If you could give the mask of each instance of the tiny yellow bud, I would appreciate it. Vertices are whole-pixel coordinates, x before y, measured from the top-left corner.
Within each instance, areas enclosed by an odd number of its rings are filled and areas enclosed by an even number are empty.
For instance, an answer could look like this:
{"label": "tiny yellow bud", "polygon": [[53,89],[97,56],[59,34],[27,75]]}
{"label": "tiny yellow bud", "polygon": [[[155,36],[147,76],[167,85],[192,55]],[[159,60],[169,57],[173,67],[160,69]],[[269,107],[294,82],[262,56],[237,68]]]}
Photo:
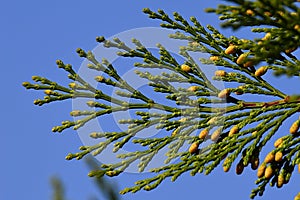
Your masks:
{"label": "tiny yellow bud", "polygon": [[197,152],[199,145],[199,143],[198,142],[194,142],[194,144],[193,142],[189,148],[189,152],[192,154]]}
{"label": "tiny yellow bud", "polygon": [[259,76],[259,77],[265,74],[266,73],[268,68],[264,66],[262,67],[261,67],[257,70],[255,72],[255,76]]}
{"label": "tiny yellow bud", "polygon": [[297,23],[294,27],[295,30],[300,31],[300,25],[298,24]]}
{"label": "tiny yellow bud", "polygon": [[73,154],[69,153],[65,158],[67,160],[72,160],[74,158]]}
{"label": "tiny yellow bud", "polygon": [[70,112],[70,115],[75,117],[80,115],[80,111],[78,110],[74,110]]}
{"label": "tiny yellow bud", "polygon": [[199,134],[199,139],[203,139],[204,140],[207,136],[209,132],[210,131],[206,128],[202,130]]}
{"label": "tiny yellow bud", "polygon": [[220,136],[221,132],[222,132],[222,128],[217,128],[219,129],[215,130],[211,136],[211,140],[214,142],[217,141]]}
{"label": "tiny yellow bud", "polygon": [[219,56],[211,56],[209,59],[212,61],[216,61],[220,59]]}
{"label": "tiny yellow bud", "polygon": [[189,72],[191,72],[191,67],[185,64],[181,65],[181,70],[188,73]]}
{"label": "tiny yellow bud", "polygon": [[171,136],[174,136],[178,134],[179,130],[179,128],[177,128],[172,132]]}
{"label": "tiny yellow bud", "polygon": [[275,161],[278,162],[282,161],[283,153],[281,151],[277,151],[279,152],[276,152],[275,157]]}
{"label": "tiny yellow bud", "polygon": [[269,12],[267,11],[263,13],[265,14],[263,15],[269,16],[269,17],[273,15]]}
{"label": "tiny yellow bud", "polygon": [[187,118],[185,117],[178,120],[178,121],[182,123],[187,121]]}
{"label": "tiny yellow bud", "polygon": [[107,171],[106,174],[107,176],[112,177],[118,174],[116,173],[118,172],[112,171]]}
{"label": "tiny yellow bud", "polygon": [[95,80],[99,82],[102,82],[106,79],[102,76],[97,76],[96,75]]}
{"label": "tiny yellow bud", "polygon": [[246,9],[246,14],[251,16],[255,15],[254,14],[253,10],[249,9],[247,11]]}
{"label": "tiny yellow bud", "polygon": [[277,187],[280,188],[281,188],[284,183],[285,183],[285,179],[283,175],[284,174],[279,174],[277,181]]}
{"label": "tiny yellow bud", "polygon": [[298,171],[300,174],[300,164],[298,164]]}
{"label": "tiny yellow bud", "polygon": [[221,91],[218,95],[219,98],[227,98],[230,94],[230,90],[226,89],[225,89]]}
{"label": "tiny yellow bud", "polygon": [[243,93],[244,86],[242,84],[240,87],[239,85],[237,89],[239,90],[235,91],[236,96],[237,95],[242,95]]}
{"label": "tiny yellow bud", "polygon": [[248,54],[244,53],[240,55],[236,61],[237,64],[242,64],[246,58],[248,56],[246,55]]}
{"label": "tiny yellow bud", "polygon": [[96,102],[94,101],[87,101],[86,104],[91,107],[95,106]]}
{"label": "tiny yellow bud", "polygon": [[265,158],[264,162],[266,163],[270,163],[274,161],[275,157],[275,156],[274,152],[270,152],[270,154],[269,152]]}
{"label": "tiny yellow bud", "polygon": [[264,40],[269,40],[271,37],[271,33],[266,33],[266,35],[261,39]]}
{"label": "tiny yellow bud", "polygon": [[236,125],[232,127],[229,132],[228,136],[230,137],[237,133],[239,130],[238,126]]}
{"label": "tiny yellow bud", "polygon": [[259,167],[257,171],[257,177],[259,178],[263,177],[266,167],[265,163],[262,163]]}
{"label": "tiny yellow bud", "polygon": [[252,136],[255,136],[258,132],[259,131],[254,131],[253,133],[252,131]]}
{"label": "tiny yellow bud", "polygon": [[215,123],[218,119],[218,117],[212,117],[207,123],[210,125]]}
{"label": "tiny yellow bud", "polygon": [[51,95],[53,91],[51,90],[46,90],[43,92],[47,95]]}
{"label": "tiny yellow bud", "polygon": [[280,146],[283,142],[283,138],[281,138],[277,139],[274,143],[274,147],[276,148]]}
{"label": "tiny yellow bud", "polygon": [[265,178],[270,179],[273,175],[273,170],[271,166],[270,165],[265,169],[264,176]]}
{"label": "tiny yellow bud", "polygon": [[98,133],[96,132],[92,132],[90,135],[91,138],[98,138]]}
{"label": "tiny yellow bud", "polygon": [[73,83],[69,83],[69,87],[73,89],[76,87],[76,83],[72,82]]}
{"label": "tiny yellow bud", "polygon": [[227,73],[223,70],[218,70],[216,71],[215,72],[215,76],[219,76],[224,77]]}
{"label": "tiny yellow bud", "polygon": [[280,11],[276,12],[281,16],[283,16],[281,17],[285,16],[284,12]]}
{"label": "tiny yellow bud", "polygon": [[230,44],[228,48],[225,50],[225,54],[232,54],[236,52],[236,46],[231,44]]}
{"label": "tiny yellow bud", "polygon": [[[294,198],[294,200],[300,200],[300,191]],[[299,0],[297,1],[300,2]]]}
{"label": "tiny yellow bud", "polygon": [[290,128],[290,133],[293,134],[297,133],[299,129],[300,124],[300,120],[296,120],[292,125]]}
{"label": "tiny yellow bud", "polygon": [[150,191],[152,189],[151,186],[147,185],[143,188],[145,191]]}
{"label": "tiny yellow bud", "polygon": [[194,92],[198,90],[199,90],[200,87],[198,86],[192,86],[188,88],[188,91]]}

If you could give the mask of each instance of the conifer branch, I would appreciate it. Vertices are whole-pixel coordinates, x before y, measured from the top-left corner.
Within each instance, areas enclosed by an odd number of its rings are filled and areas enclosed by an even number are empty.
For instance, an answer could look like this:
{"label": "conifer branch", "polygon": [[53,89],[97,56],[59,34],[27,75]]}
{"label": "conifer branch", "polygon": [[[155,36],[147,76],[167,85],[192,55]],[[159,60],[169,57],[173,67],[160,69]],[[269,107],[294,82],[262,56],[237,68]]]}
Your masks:
{"label": "conifer branch", "polygon": [[[28,89],[43,90],[46,95],[42,100],[38,99],[33,103],[41,105],[55,101],[78,98],[86,98],[90,110],[73,110],[70,115],[77,118],[73,121],[64,121],[61,126],[57,126],[52,129],[56,133],[72,127],[75,131],[98,117],[124,111],[135,110],[135,115],[129,119],[123,119],[118,122],[127,125],[127,130],[118,132],[94,132],[89,135],[96,140],[102,138],[101,142],[95,145],[80,147],[80,152],[67,154],[66,159],[80,159],[90,153],[95,156],[99,154],[110,145],[115,145],[112,153],[116,153],[121,162],[103,164],[100,169],[89,172],[90,177],[116,176],[122,173],[133,163],[138,162],[138,171],[143,172],[155,156],[165,147],[169,148],[164,165],[150,170],[155,176],[136,182],[134,187],[126,188],[120,193],[136,192],[142,189],[152,190],[168,177],[174,182],[182,173],[189,172],[193,175],[200,173],[209,174],[222,163],[223,169],[226,173],[237,161],[236,172],[239,176],[250,163],[252,169],[257,171],[257,188],[252,191],[251,198],[263,194],[267,185],[281,187],[289,182],[295,166],[300,164],[299,137],[300,117],[292,124],[288,134],[278,139],[274,144],[274,148],[261,163],[261,153],[271,138],[277,137],[278,129],[290,118],[298,115],[300,108],[300,94],[286,94],[262,76],[272,70],[277,75],[300,76],[299,63],[296,54],[291,54],[299,45],[299,21],[299,10],[294,1],[251,1],[231,0],[238,6],[221,5],[216,9],[207,10],[221,15],[221,20],[226,20],[223,26],[235,29],[246,26],[259,26],[251,31],[266,33],[265,37],[256,40],[227,37],[211,26],[203,27],[194,16],[188,21],[175,11],[172,18],[162,10],[154,12],[149,9],[142,10],[151,18],[163,21],[160,27],[177,30],[170,38],[188,41],[187,45],[179,48],[179,52],[186,59],[182,63],[164,47],[158,43],[159,55],[156,55],[149,49],[136,39],[132,40],[133,48],[118,38],[107,40],[102,36],[95,39],[105,47],[117,49],[120,57],[128,57],[138,59],[134,66],[139,77],[148,81],[148,85],[156,92],[165,95],[166,102],[159,102],[131,85],[119,75],[117,68],[106,59],[99,61],[92,52],[77,49],[78,55],[89,61],[88,69],[104,73],[94,79],[103,87],[118,88],[114,97],[93,86],[73,70],[72,66],[59,60],[56,65],[69,73],[70,85],[66,87],[45,78],[36,76],[32,77],[35,84],[26,82],[22,85]],[[204,64],[219,66],[213,79],[226,82],[226,89],[220,90],[210,80],[190,54],[192,52],[209,53],[210,59],[199,59]],[[164,130],[153,138],[135,138],[136,134],[150,127]],[[143,148],[134,152],[118,154],[119,150],[130,143]],[[257,101],[248,101],[244,94],[252,95]],[[153,73],[153,69],[159,69],[163,72],[158,75]],[[204,148],[203,145],[208,139],[212,143]],[[190,145],[188,150],[181,150],[186,144]],[[134,102],[124,102],[124,98],[134,100]],[[190,87],[186,88],[183,83],[189,83]],[[179,88],[173,83],[182,84]],[[272,97],[271,101],[264,97]]]}

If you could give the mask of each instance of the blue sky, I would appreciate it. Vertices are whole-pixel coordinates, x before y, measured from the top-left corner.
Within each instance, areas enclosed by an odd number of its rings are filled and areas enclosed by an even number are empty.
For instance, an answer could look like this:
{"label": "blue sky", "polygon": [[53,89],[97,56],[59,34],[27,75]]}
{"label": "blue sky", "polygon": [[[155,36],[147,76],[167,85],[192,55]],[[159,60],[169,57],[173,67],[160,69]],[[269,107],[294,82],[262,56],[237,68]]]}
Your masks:
{"label": "blue sky", "polygon": [[[41,75],[65,84],[66,74],[56,67],[55,60],[59,59],[72,64],[77,70],[83,61],[75,52],[76,47],[80,47],[87,50],[92,49],[96,46],[95,37],[101,35],[108,37],[133,28],[159,26],[159,22],[149,19],[141,11],[145,6],[157,11],[158,7],[169,13],[177,11],[186,17],[195,16],[204,24],[218,25],[217,16],[203,12],[203,8],[216,6],[221,1],[181,1],[177,0],[169,1],[140,1],[118,0],[102,1],[98,0],[82,1],[65,0],[41,1],[34,0],[24,1],[17,1],[13,0],[2,2],[0,9],[0,21],[2,28],[0,32],[0,51],[3,73],[0,82],[2,86],[1,111],[1,137],[0,194],[0,199],[16,200],[21,199],[31,200],[44,199],[50,199],[51,191],[49,180],[53,174],[61,177],[66,187],[68,199],[77,200],[82,200],[95,195],[101,196],[91,180],[87,177],[88,169],[84,161],[67,161],[63,158],[70,152],[76,152],[81,143],[80,139],[74,131],[68,130],[60,134],[51,133],[51,128],[66,119],[70,119],[69,114],[72,108],[70,101],[38,107],[32,104],[34,99],[41,96],[41,92],[27,91],[21,86],[22,81],[30,81],[32,75]],[[256,179],[256,173],[247,169],[242,177],[235,175],[233,170],[226,174],[222,172],[221,168],[217,168],[210,176],[198,175],[191,177],[188,173],[173,183],[167,180],[155,190],[150,192],[141,191],[136,194],[127,194],[121,199],[141,199],[145,200],[194,198],[199,199],[247,199]],[[299,174],[295,173],[290,183],[282,189],[268,188],[263,199],[290,199],[299,191]],[[134,180],[142,179],[145,175],[126,174],[114,179],[120,189],[133,184]],[[226,34],[231,35],[230,31],[226,29]]]}

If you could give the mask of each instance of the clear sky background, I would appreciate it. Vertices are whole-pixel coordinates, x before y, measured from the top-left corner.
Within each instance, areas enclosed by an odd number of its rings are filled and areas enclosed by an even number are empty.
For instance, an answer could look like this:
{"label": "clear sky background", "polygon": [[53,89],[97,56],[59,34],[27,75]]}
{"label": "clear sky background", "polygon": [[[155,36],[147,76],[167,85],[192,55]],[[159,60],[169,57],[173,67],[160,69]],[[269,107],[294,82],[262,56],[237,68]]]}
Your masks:
{"label": "clear sky background", "polygon": [[[1,1],[0,14],[0,49],[2,76],[0,80],[2,91],[0,102],[1,108],[1,143],[0,150],[1,154],[0,175],[0,200],[33,200],[50,199],[52,190],[49,184],[50,177],[54,175],[60,176],[66,187],[68,199],[73,200],[83,200],[95,196],[102,198],[91,179],[87,177],[88,169],[86,164],[82,161],[65,161],[65,156],[70,152],[76,152],[78,147],[82,145],[77,133],[69,129],[61,134],[55,134],[50,131],[52,127],[60,124],[62,120],[70,119],[69,113],[72,107],[71,101],[55,103],[41,107],[33,106],[33,100],[43,94],[33,91],[26,91],[20,84],[25,81],[30,81],[32,75],[41,75],[65,84],[66,74],[56,67],[55,60],[60,58],[67,63],[71,63],[77,70],[83,60],[74,52],[77,47],[89,50],[96,46],[95,37],[101,35],[109,37],[123,31],[135,28],[154,26],[159,26],[159,21],[149,19],[141,10],[146,7],[156,10],[160,8],[171,14],[172,12],[177,11],[186,17],[195,16],[204,24],[218,25],[217,16],[204,13],[203,9],[207,7],[214,7],[221,1],[197,1],[193,0],[187,1],[174,0],[170,1],[140,1],[118,0],[102,1],[98,0],[82,1],[63,0],[39,1],[35,0],[21,1]],[[233,169],[226,175],[219,166],[210,176],[198,175],[191,177],[188,173],[180,178],[173,184],[168,179],[156,189],[150,192],[141,191],[136,194],[127,194],[121,198],[125,200],[182,199],[248,199],[251,189],[255,187],[256,173],[247,168],[242,176],[236,176]],[[259,199],[292,199],[299,191],[299,174],[295,173],[289,184],[280,189],[268,188],[264,197]],[[132,185],[135,180],[141,179],[146,175],[125,174],[113,180],[120,189]],[[286,87],[292,92],[298,85]],[[287,85],[287,81],[281,80],[280,84]],[[226,35],[232,35],[230,31],[226,29]],[[289,128],[286,124],[284,128]]]}

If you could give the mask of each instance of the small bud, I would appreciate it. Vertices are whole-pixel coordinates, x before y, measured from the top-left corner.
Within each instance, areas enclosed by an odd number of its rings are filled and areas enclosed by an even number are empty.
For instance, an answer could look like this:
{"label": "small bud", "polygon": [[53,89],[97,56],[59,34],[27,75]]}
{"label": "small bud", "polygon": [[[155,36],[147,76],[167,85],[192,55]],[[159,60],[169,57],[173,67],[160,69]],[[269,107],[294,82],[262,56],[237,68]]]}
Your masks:
{"label": "small bud", "polygon": [[199,139],[203,139],[204,140],[207,136],[209,132],[210,131],[206,128],[202,130],[199,134]]}
{"label": "small bud", "polygon": [[65,158],[67,160],[72,160],[74,158],[73,154],[69,153]]}
{"label": "small bud", "polygon": [[276,148],[280,146],[283,142],[283,138],[281,138],[277,139],[274,143],[274,147]]}
{"label": "small bud", "polygon": [[172,137],[178,134],[179,130],[179,128],[176,128],[171,134]]}
{"label": "small bud", "polygon": [[185,64],[181,65],[181,70],[188,73],[189,72],[191,72],[191,67]]}
{"label": "small bud", "polygon": [[251,159],[251,169],[256,170],[258,168],[259,164],[259,158],[257,157],[255,157]]}
{"label": "small bud", "polygon": [[264,176],[265,178],[270,179],[273,175],[273,170],[271,166],[270,165],[265,169]]}
{"label": "small bud", "polygon": [[91,134],[90,132],[90,137],[92,138],[96,138],[94,139],[98,138],[98,133],[96,132],[92,132]]}
{"label": "small bud", "polygon": [[219,56],[211,56],[209,59],[212,61],[218,61],[220,59]]}
{"label": "small bud", "polygon": [[273,15],[269,12],[268,11],[264,12],[264,15],[271,17]]}
{"label": "small bud", "polygon": [[255,135],[259,132],[258,131],[254,131],[253,133],[252,131],[252,136],[257,136]]}
{"label": "small bud", "polygon": [[235,92],[236,95],[241,95],[245,92],[243,92],[244,86],[240,85],[242,86],[238,86],[237,90]]}
{"label": "small bud", "polygon": [[257,177],[259,178],[263,177],[266,167],[265,163],[262,163],[259,167],[257,171]]}
{"label": "small bud", "polygon": [[[294,198],[294,200],[300,200],[300,191]],[[298,1],[299,3],[299,0]]]}
{"label": "small bud", "polygon": [[300,174],[300,164],[298,164],[298,171]]}
{"label": "small bud", "polygon": [[193,142],[189,148],[189,152],[192,154],[197,152],[199,145],[199,143],[198,142],[194,142],[194,144]]}
{"label": "small bud", "polygon": [[41,80],[40,79],[40,77],[38,76],[32,76],[32,80],[35,81]]}
{"label": "small bud", "polygon": [[87,101],[86,104],[90,107],[94,107],[96,104],[96,102],[94,101]]}
{"label": "small bud", "polygon": [[96,76],[95,79],[97,82],[102,82],[106,79],[102,76]]}
{"label": "small bud", "polygon": [[115,171],[107,171],[105,174],[110,177],[116,176],[117,174],[117,172]]}
{"label": "small bud", "polygon": [[279,152],[276,152],[275,157],[275,161],[278,162],[282,161],[283,153],[281,151],[277,151]]}
{"label": "small bud", "polygon": [[275,157],[275,156],[274,152],[270,152],[270,154],[269,152],[265,158],[264,162],[266,163],[270,163],[274,161]]}
{"label": "small bud", "polygon": [[47,95],[51,95],[53,91],[51,90],[46,90],[43,92]]}
{"label": "small bud", "polygon": [[229,132],[228,136],[230,137],[237,133],[239,130],[238,126],[236,125],[232,127]]}
{"label": "small bud", "polygon": [[297,133],[299,129],[300,124],[300,120],[296,120],[292,125],[290,128],[290,133],[293,134]]}
{"label": "small bud", "polygon": [[263,40],[267,40],[271,39],[271,33],[267,32],[269,33],[265,33],[267,34],[261,39]]}
{"label": "small bud", "polygon": [[223,70],[219,70],[215,71],[215,76],[218,76],[222,77],[226,76],[227,73]]}
{"label": "small bud", "polygon": [[300,25],[298,24],[297,23],[294,27],[294,28],[296,31],[300,31]]}
{"label": "small bud", "polygon": [[23,82],[22,85],[27,88],[30,84],[29,82]]}
{"label": "small bud", "polygon": [[74,117],[79,116],[80,116],[80,113],[82,113],[78,110],[74,110],[70,112],[70,115]]}
{"label": "small bud", "polygon": [[200,87],[198,86],[192,86],[188,88],[188,91],[194,92],[198,90],[199,90]]}
{"label": "small bud", "polygon": [[240,55],[236,61],[237,64],[242,64],[246,58],[248,56],[246,55],[248,54],[244,53]]}
{"label": "small bud", "polygon": [[222,132],[222,128],[217,128],[219,129],[215,130],[211,136],[211,140],[214,142],[217,141],[220,136],[221,132]]}
{"label": "small bud", "polygon": [[229,89],[225,89],[221,91],[218,95],[219,98],[227,98],[230,94],[230,90]]}
{"label": "small bud", "polygon": [[244,170],[244,166],[243,162],[239,162],[236,167],[236,174],[238,175],[242,174],[243,170]]}
{"label": "small bud", "polygon": [[86,52],[82,49],[81,48],[77,48],[76,51],[79,55],[81,57],[86,57],[87,56]]}
{"label": "small bud", "polygon": [[73,83],[69,83],[69,87],[73,89],[76,87],[76,83],[72,82]]}
{"label": "small bud", "polygon": [[236,52],[236,46],[231,44],[230,44],[228,48],[225,50],[225,54],[232,54]]}
{"label": "small bud", "polygon": [[85,146],[81,146],[80,145],[79,150],[83,151],[89,149]]}
{"label": "small bud", "polygon": [[218,117],[213,117],[207,122],[210,126],[211,125],[217,122],[218,121]]}
{"label": "small bud", "polygon": [[254,14],[253,10],[249,9],[247,11],[246,9],[246,14],[250,16],[253,16]]}
{"label": "small bud", "polygon": [[151,186],[147,185],[143,188],[145,191],[150,191],[152,189]]}
{"label": "small bud", "polygon": [[281,188],[284,183],[285,183],[285,179],[283,175],[284,174],[279,174],[277,181],[277,187],[280,188]]}
{"label": "small bud", "polygon": [[178,120],[178,121],[182,123],[187,121],[187,118],[185,117]]}
{"label": "small bud", "polygon": [[264,66],[262,67],[261,67],[257,70],[255,72],[255,76],[258,76],[259,77],[265,74],[266,73],[268,68]]}
{"label": "small bud", "polygon": [[97,38],[96,36],[96,41],[100,43],[105,41],[105,38],[102,36],[98,36]]}

